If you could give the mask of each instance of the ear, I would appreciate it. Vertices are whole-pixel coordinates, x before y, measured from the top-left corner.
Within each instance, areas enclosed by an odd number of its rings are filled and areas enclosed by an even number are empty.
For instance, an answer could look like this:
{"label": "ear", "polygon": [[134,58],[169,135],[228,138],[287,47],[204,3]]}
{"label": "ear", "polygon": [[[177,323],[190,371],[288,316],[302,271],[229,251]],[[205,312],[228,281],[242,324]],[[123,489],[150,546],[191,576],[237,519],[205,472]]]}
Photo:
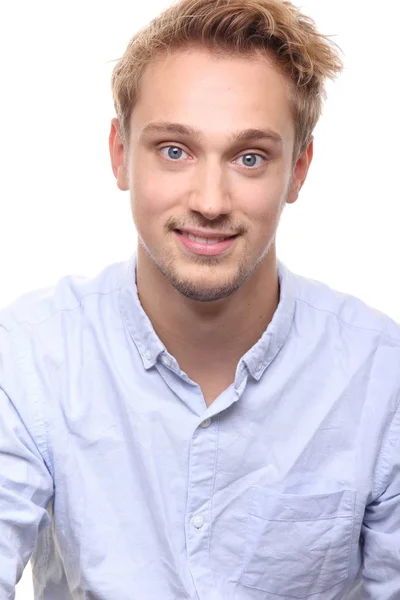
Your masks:
{"label": "ear", "polygon": [[122,139],[119,122],[117,118],[113,118],[111,122],[111,128],[109,136],[109,145],[110,155],[113,173],[117,180],[117,185],[120,190],[125,191],[129,190],[128,177],[126,171],[126,151]]}
{"label": "ear", "polygon": [[311,163],[313,156],[313,137],[308,145],[306,149],[298,158],[293,168],[292,179],[288,194],[286,201],[289,204],[293,203],[297,200],[300,190],[304,183],[306,179],[308,172],[309,167]]}

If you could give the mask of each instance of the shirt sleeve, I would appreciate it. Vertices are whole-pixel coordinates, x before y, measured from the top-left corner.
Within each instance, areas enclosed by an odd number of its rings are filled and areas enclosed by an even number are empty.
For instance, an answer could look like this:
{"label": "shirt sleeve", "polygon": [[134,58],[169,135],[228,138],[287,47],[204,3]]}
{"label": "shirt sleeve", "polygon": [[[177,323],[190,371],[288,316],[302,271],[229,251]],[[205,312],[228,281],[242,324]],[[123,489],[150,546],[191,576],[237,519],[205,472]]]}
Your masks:
{"label": "shirt sleeve", "polygon": [[0,388],[0,600],[13,600],[15,596],[15,588],[32,553],[38,535],[44,527],[50,523],[50,518],[46,508],[53,495],[53,480],[34,440],[8,395]]}
{"label": "shirt sleeve", "polygon": [[364,546],[363,551],[363,580],[366,597],[375,600],[392,600],[399,598],[400,590],[400,411],[398,407],[383,443],[377,470],[380,481],[380,495],[370,504],[366,508],[363,525]]}

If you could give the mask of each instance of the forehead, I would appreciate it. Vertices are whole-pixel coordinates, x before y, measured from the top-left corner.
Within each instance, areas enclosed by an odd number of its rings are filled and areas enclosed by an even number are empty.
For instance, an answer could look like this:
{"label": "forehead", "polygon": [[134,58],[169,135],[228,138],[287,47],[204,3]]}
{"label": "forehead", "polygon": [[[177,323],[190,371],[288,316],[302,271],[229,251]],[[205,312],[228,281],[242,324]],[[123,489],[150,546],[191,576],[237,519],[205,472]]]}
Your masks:
{"label": "forehead", "polygon": [[227,137],[234,131],[242,129],[267,129],[274,131],[289,143],[294,140],[294,126],[291,105],[291,89],[289,80],[271,61],[264,57],[213,55],[209,51],[200,49],[187,49],[160,56],[146,67],[141,78],[138,97],[131,118],[131,132],[139,134],[150,122],[167,121],[186,124],[202,132],[205,137],[214,138],[221,136]]}

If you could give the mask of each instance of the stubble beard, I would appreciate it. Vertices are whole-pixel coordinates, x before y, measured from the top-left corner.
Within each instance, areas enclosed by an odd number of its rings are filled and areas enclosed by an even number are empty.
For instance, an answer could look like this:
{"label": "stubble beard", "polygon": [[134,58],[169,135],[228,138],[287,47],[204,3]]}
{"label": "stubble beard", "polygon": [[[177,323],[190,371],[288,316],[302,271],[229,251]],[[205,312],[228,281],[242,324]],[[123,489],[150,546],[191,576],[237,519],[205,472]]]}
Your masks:
{"label": "stubble beard", "polygon": [[[144,246],[145,250],[157,268],[173,287],[177,291],[185,297],[192,300],[200,302],[213,302],[230,296],[243,286],[245,282],[249,279],[256,269],[259,264],[265,259],[273,243],[275,238],[272,238],[260,256],[255,260],[245,252],[237,263],[235,271],[229,280],[211,284],[207,283],[207,272],[204,276],[203,281],[193,278],[187,277],[183,278],[179,273],[177,266],[177,258],[174,251],[166,250],[162,259],[158,259],[149,253],[148,249]],[[202,256],[198,256],[194,255],[191,261],[193,266],[193,271],[197,268],[206,268],[204,270],[220,269],[223,276],[223,269],[224,257]]]}

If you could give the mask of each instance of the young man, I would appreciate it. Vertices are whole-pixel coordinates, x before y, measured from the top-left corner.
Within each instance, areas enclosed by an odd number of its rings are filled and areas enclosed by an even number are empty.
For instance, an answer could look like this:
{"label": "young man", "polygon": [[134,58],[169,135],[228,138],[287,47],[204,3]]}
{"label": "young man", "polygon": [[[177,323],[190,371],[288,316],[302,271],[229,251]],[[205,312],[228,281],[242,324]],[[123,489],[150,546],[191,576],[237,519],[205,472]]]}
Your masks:
{"label": "young man", "polygon": [[14,588],[31,554],[36,598],[43,600],[246,600],[308,598],[315,600],[353,599],[393,600],[400,597],[400,327],[357,299],[290,272],[276,257],[275,235],[284,205],[296,201],[313,157],[312,133],[320,114],[325,79],[339,72],[341,65],[335,49],[293,5],[279,0],[182,0],[137,34],[113,72],[113,90],[118,118],[112,120],[110,139],[111,164],[120,189],[129,191],[139,242],[137,253],[125,263],[110,265],[93,279],[63,278],[54,289],[30,293],[0,314],[0,599],[13,598]]}

